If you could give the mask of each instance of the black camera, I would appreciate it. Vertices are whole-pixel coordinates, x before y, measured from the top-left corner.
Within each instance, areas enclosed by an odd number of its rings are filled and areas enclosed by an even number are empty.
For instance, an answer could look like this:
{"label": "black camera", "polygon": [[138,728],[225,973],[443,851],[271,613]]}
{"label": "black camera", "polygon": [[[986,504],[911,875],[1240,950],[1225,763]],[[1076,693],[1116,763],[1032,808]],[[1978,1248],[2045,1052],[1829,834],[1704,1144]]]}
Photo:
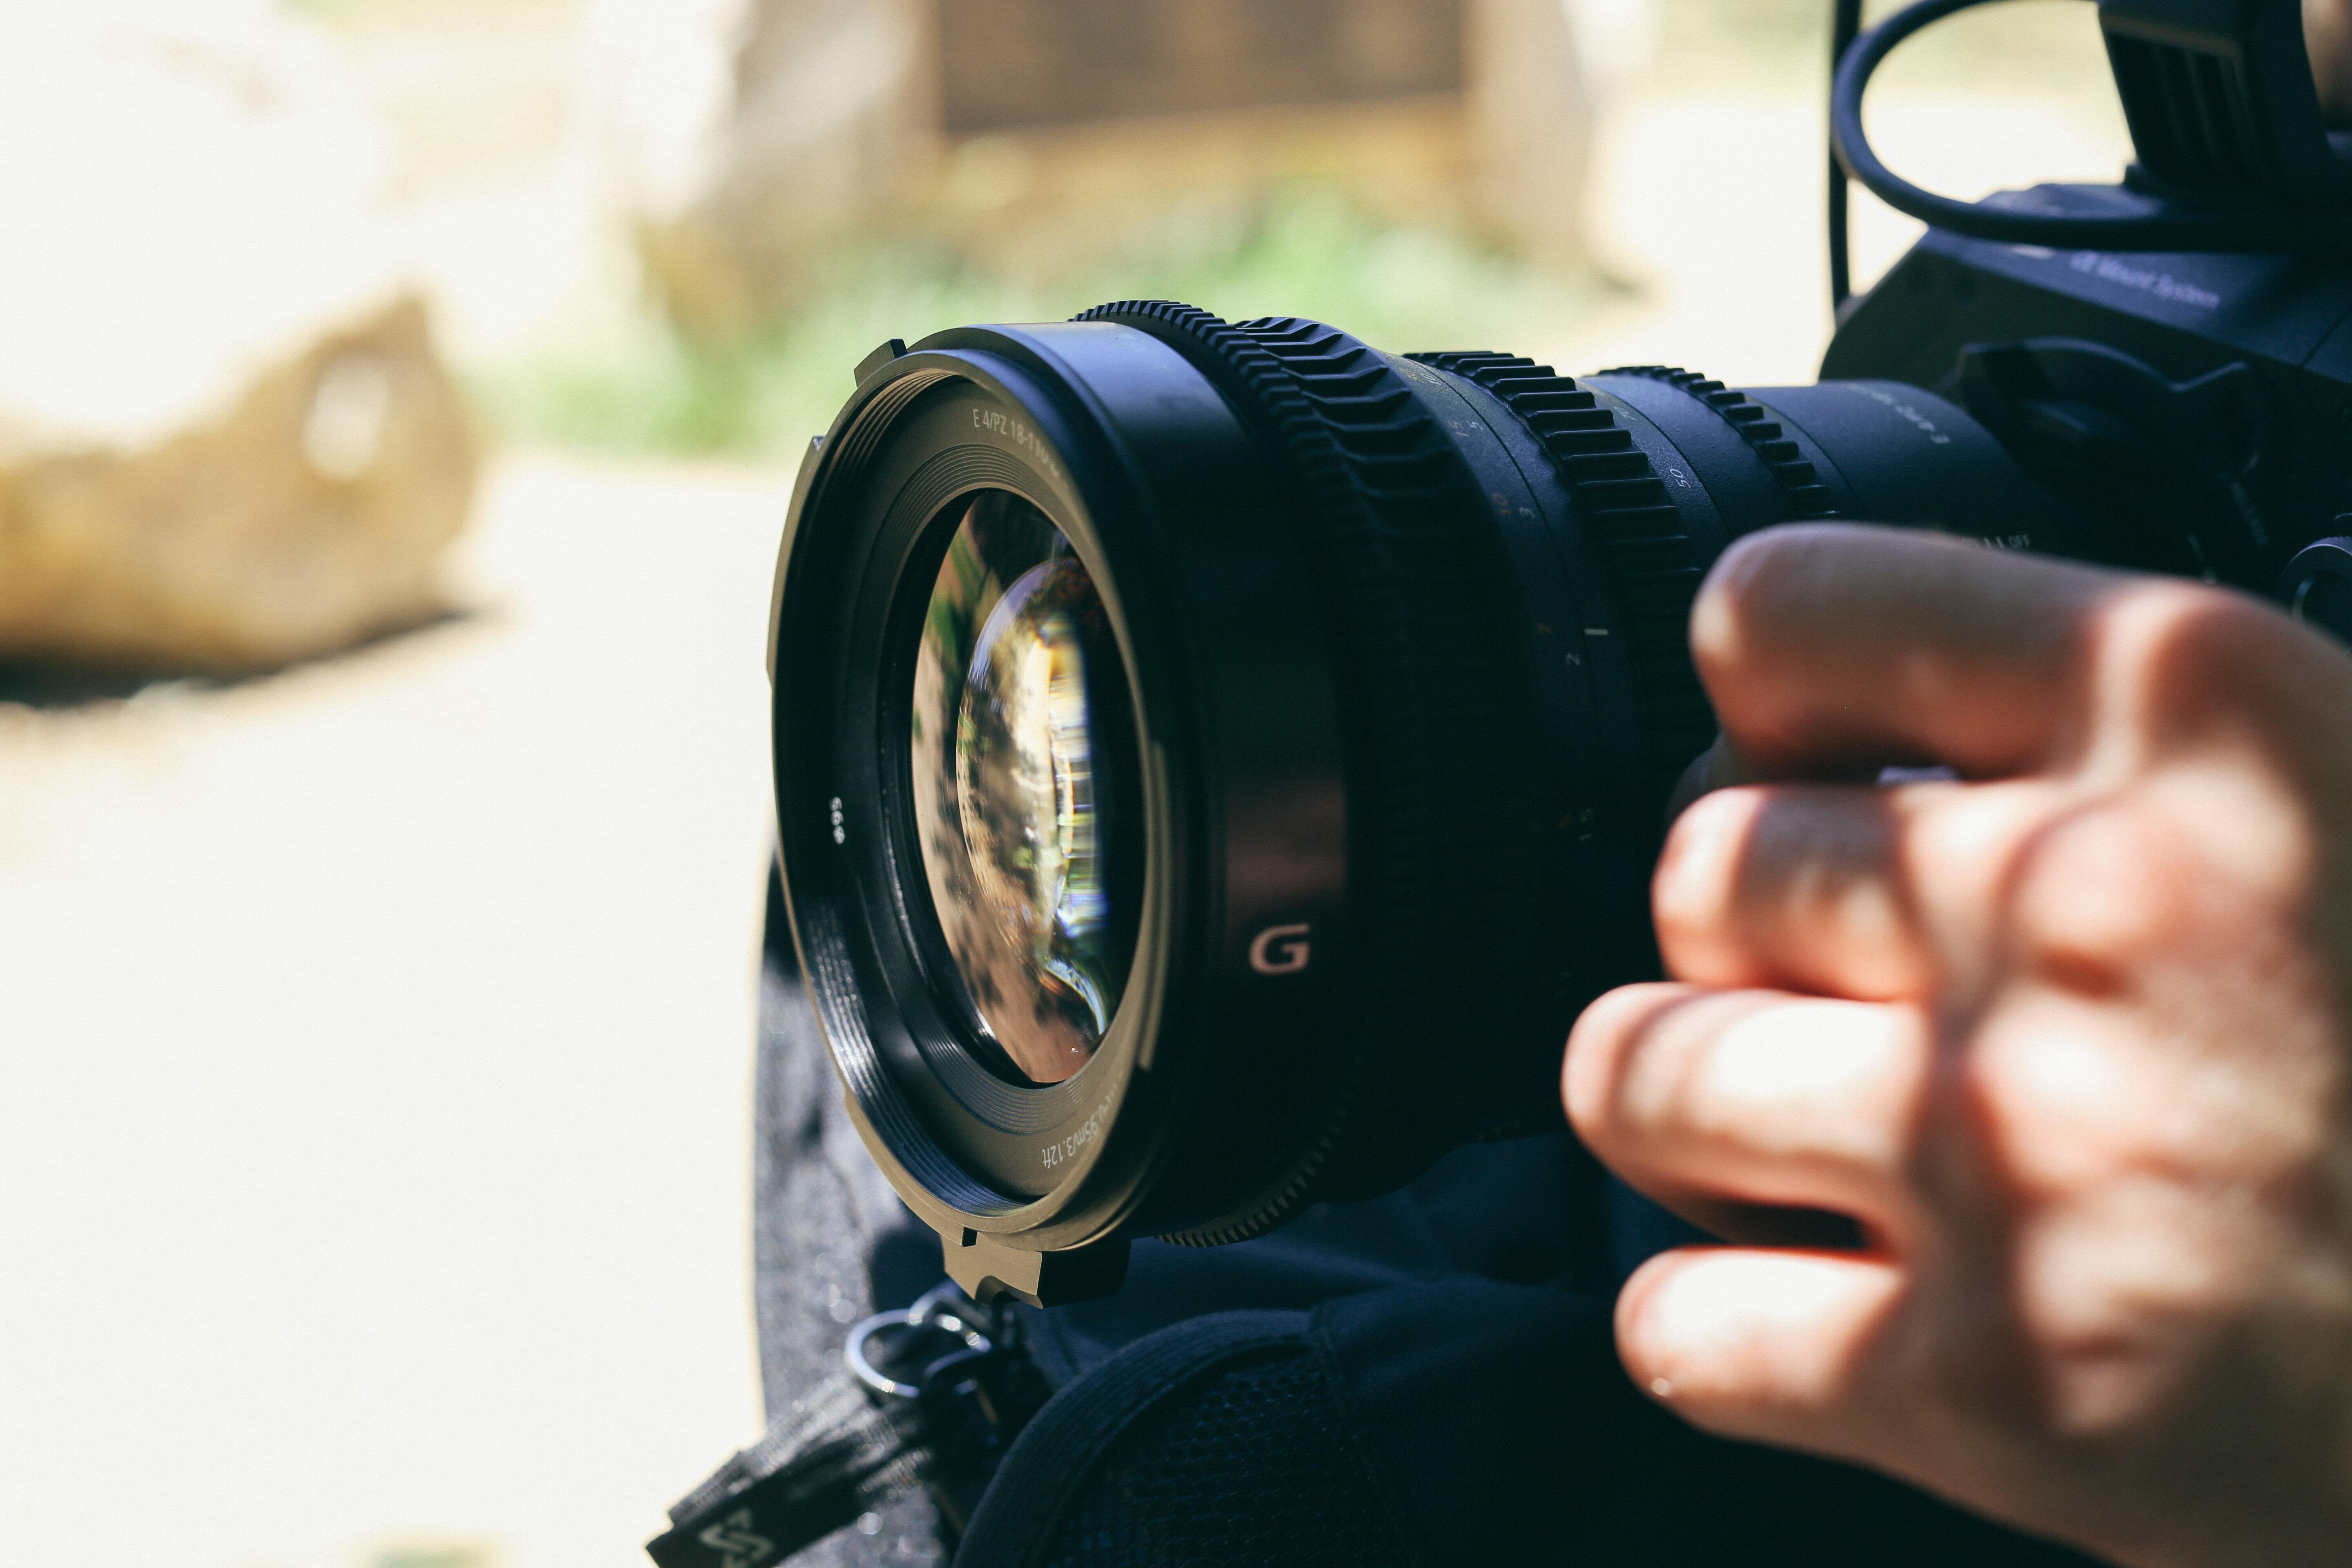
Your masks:
{"label": "black camera", "polygon": [[[1559,1045],[1580,1008],[1604,988],[1656,973],[1646,893],[1669,791],[1716,731],[1685,644],[1689,605],[1710,563],[1738,536],[1786,521],[1835,517],[1919,527],[2268,594],[2352,637],[2352,542],[2342,458],[2352,416],[2352,161],[2321,118],[2294,0],[2100,0],[2100,18],[2138,158],[2121,187],[2047,186],[1962,205],[1905,184],[1870,153],[1859,115],[1869,74],[1904,37],[1978,0],[1927,0],[1842,49],[1832,120],[1843,172],[1932,229],[1868,296],[1845,302],[1817,385],[1745,389],[1660,365],[1570,377],[1507,353],[1386,353],[1318,321],[1228,321],[1164,300],[1108,304],[1062,324],[969,327],[877,350],[800,476],[776,583],[772,671],[781,865],[795,942],[856,1126],[900,1194],[942,1237],[949,1274],[972,1294],[1051,1303],[1116,1289],[1131,1236],[1212,1245],[1263,1234],[1306,1204],[1386,1192],[1464,1141],[1558,1126]],[[1843,177],[1832,181],[1832,256],[1843,279]]]}

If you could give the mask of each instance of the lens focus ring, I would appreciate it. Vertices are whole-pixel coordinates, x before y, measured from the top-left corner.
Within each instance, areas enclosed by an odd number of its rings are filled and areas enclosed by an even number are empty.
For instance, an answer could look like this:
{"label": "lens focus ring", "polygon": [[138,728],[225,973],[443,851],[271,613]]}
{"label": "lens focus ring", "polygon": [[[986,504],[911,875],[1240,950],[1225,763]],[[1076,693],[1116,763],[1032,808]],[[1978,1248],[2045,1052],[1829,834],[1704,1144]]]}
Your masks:
{"label": "lens focus ring", "polygon": [[1615,596],[1626,621],[1639,686],[1639,710],[1648,771],[1654,792],[1663,797],[1690,762],[1713,741],[1717,721],[1689,655],[1687,628],[1690,610],[1707,564],[1647,457],[1594,394],[1528,358],[1481,352],[1415,353],[1407,357],[1470,380],[1503,402],[1544,447],[1601,546]]}
{"label": "lens focus ring", "polygon": [[1639,365],[1620,367],[1598,374],[1639,376],[1675,387],[1716,413],[1754,450],[1770,472],[1795,518],[1808,521],[1835,514],[1832,490],[1821,482],[1818,470],[1766,410],[1745,394],[1699,374],[1671,366]]}
{"label": "lens focus ring", "polygon": [[1172,1238],[1223,1243],[1270,1228],[1303,1202],[1384,1192],[1475,1131],[1494,1087],[1450,1042],[1499,1038],[1508,1028],[1525,976],[1539,853],[1530,690],[1508,561],[1478,486],[1450,440],[1394,364],[1362,342],[1323,324],[1289,317],[1231,324],[1194,309],[1164,301],[1125,301],[1086,313],[1151,332],[1202,367],[1282,459],[1302,529],[1328,578],[1334,619],[1352,671],[1350,839],[1362,847],[1355,868],[1360,1011],[1320,1076],[1328,1096],[1287,1177],[1265,1201]]}

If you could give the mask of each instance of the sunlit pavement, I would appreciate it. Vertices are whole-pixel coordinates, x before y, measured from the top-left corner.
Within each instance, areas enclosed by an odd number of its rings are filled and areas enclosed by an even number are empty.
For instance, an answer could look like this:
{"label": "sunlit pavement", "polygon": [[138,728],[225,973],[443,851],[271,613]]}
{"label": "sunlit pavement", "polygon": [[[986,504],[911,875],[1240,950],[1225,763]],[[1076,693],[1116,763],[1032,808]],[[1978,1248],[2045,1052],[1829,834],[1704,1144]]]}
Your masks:
{"label": "sunlit pavement", "polygon": [[0,708],[0,1561],[10,1568],[367,1563],[436,1542],[499,1549],[439,1559],[569,1568],[630,1563],[667,1501],[757,1427],[746,1258],[747,1075],[765,822],[761,640],[788,475],[609,469],[526,458],[498,467],[477,525],[468,617],[300,671],[222,691],[152,690],[129,702],[52,712]]}

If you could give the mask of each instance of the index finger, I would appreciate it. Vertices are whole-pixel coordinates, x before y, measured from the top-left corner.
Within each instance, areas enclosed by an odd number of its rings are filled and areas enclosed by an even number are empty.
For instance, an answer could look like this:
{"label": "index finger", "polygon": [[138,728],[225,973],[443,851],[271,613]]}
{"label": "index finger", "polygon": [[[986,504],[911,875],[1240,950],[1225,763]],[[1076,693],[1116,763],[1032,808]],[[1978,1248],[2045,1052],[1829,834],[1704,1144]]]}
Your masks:
{"label": "index finger", "polygon": [[1759,777],[1867,775],[1888,764],[1932,762],[1976,777],[2026,771],[2078,743],[2087,727],[2091,700],[2089,634],[2094,610],[2124,584],[2116,574],[1923,531],[1833,523],[1772,528],[1738,542],[1717,562],[1692,610],[1692,652],[1727,735]]}

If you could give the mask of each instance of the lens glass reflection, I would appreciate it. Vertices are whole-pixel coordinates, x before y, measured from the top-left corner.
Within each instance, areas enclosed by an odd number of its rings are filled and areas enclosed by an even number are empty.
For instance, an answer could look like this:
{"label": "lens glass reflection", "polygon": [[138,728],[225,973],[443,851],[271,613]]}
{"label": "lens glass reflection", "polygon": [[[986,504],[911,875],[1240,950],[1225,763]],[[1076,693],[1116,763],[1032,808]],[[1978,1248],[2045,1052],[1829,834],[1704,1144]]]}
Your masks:
{"label": "lens glass reflection", "polygon": [[1134,948],[1133,890],[1140,828],[1133,804],[1136,748],[1125,672],[1096,585],[1065,537],[1045,514],[1009,492],[985,491],[964,506],[927,605],[916,664],[910,727],[912,790],[920,852],[941,935],[975,1015],[972,1022],[1026,1081],[1053,1084],[1075,1076],[1101,1043],[1122,994]]}

